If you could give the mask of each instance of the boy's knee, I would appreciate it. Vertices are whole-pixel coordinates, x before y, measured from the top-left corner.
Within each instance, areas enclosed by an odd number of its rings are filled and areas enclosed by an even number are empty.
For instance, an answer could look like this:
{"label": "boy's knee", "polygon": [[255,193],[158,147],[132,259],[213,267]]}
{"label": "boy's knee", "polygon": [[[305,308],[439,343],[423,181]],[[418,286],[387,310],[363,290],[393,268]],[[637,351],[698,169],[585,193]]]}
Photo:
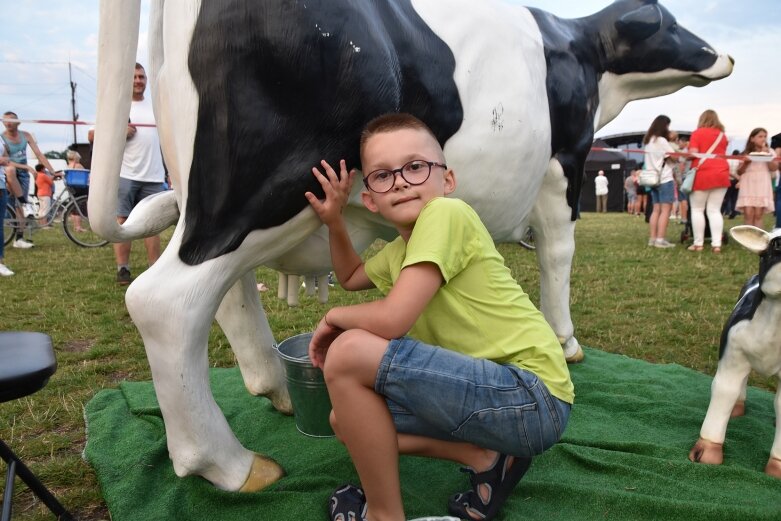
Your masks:
{"label": "boy's knee", "polygon": [[16,167],[10,166],[5,166],[5,171],[7,178],[14,179],[16,179],[16,171],[17,173]]}
{"label": "boy's knee", "polygon": [[332,342],[328,350],[323,370],[326,381],[335,376],[346,372],[350,372],[350,367],[354,359],[353,355],[359,344],[357,339],[360,335],[358,330],[350,330],[344,332]]}

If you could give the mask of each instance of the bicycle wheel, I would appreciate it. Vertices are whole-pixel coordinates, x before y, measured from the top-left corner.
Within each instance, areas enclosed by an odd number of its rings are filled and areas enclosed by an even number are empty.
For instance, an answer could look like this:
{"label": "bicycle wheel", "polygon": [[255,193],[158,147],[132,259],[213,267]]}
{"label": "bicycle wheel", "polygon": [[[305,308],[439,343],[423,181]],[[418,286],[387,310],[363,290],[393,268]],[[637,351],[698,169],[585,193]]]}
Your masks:
{"label": "bicycle wheel", "polygon": [[87,195],[76,197],[76,199],[66,208],[63,218],[63,226],[66,236],[75,243],[80,246],[88,248],[100,247],[109,243],[92,230],[88,220],[87,199]]}
{"label": "bicycle wheel", "polygon": [[15,237],[16,233],[17,223],[15,211],[13,207],[9,204],[4,208],[3,217],[4,246],[10,244]]}

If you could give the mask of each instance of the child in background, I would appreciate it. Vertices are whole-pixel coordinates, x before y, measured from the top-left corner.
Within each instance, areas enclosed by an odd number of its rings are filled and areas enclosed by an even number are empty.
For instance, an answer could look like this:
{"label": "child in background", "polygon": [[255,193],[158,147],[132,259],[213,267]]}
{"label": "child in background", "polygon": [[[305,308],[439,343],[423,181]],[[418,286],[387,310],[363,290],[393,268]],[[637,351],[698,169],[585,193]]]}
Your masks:
{"label": "child in background", "polygon": [[[35,180],[37,191],[37,196],[39,203],[39,213],[38,211],[39,224],[42,226],[46,225],[51,207],[53,192],[54,180],[52,176],[47,173],[44,165],[39,163],[35,167],[36,174]],[[50,224],[44,228],[52,228]]]}
{"label": "child in background", "polygon": [[[770,162],[756,161],[746,161],[738,168],[739,182],[739,189],[736,207],[738,211],[743,212],[745,224],[763,228],[763,218],[765,213],[771,213],[775,210],[772,177],[778,170],[778,163],[774,161]],[[773,155],[767,143],[767,131],[762,128],[755,128],[750,134],[746,147],[743,153],[750,156],[754,155]]]}
{"label": "child in background", "polygon": [[338,488],[330,499],[330,519],[405,520],[397,466],[399,453],[447,459],[467,466],[473,489],[450,497],[448,512],[463,519],[493,519],[530,466],[532,459],[561,439],[575,394],[561,346],[547,322],[515,281],[475,211],[461,200],[444,198],[456,188],[455,173],[446,166],[440,145],[427,125],[409,114],[389,114],[369,122],[360,139],[365,190],[360,194],[365,206],[394,225],[401,235],[365,263],[352,247],[341,212],[348,200],[354,175],[341,160],[339,173],[322,160],[322,172],[312,169],[326,194],[324,202],[308,191],[307,200],[329,230],[332,261],[340,284],[349,291],[377,287],[386,296],[378,301],[329,309],[316,328],[308,351],[314,366],[322,367],[332,404],[331,423],[338,438],[346,445],[364,489],[349,485]]}

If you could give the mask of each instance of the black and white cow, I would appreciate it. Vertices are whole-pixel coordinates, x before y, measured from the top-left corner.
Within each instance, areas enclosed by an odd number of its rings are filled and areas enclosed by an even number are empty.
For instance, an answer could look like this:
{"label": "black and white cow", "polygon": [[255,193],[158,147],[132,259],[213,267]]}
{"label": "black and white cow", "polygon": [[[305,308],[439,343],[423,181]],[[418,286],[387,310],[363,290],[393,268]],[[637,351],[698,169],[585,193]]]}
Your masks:
{"label": "black and white cow", "polygon": [[[571,362],[582,358],[569,313],[569,277],[574,248],[574,217],[587,154],[595,131],[612,120],[630,100],[668,94],[688,85],[701,86],[731,74],[733,61],[675,23],[675,18],[656,1],[620,0],[589,17],[566,21],[539,10],[493,0],[223,0],[219,2],[156,0],[150,18],[148,73],[163,150],[177,193],[157,196],[135,210],[121,228],[113,216],[138,31],[139,1],[101,2],[98,108],[90,212],[94,229],[115,241],[154,233],[178,220],[173,239],[158,262],[131,284],[125,300],[144,341],[166,427],[169,451],[177,475],[199,474],[225,490],[254,490],[279,477],[278,469],[240,445],[211,396],[207,378],[207,336],[215,315],[235,352],[247,386],[251,393],[268,395],[279,409],[290,409],[282,368],[271,350],[274,339],[259,302],[253,270],[257,265],[282,263],[287,256],[321,260],[327,272],[329,255],[323,232],[303,193],[320,190],[309,170],[321,159],[358,166],[358,132],[370,118],[389,111],[407,111],[426,121],[443,144],[446,157],[460,179],[456,195],[474,206],[496,241],[518,241],[529,226],[534,229],[541,276],[541,307]],[[361,207],[357,192],[346,212],[354,245],[361,251],[377,237],[392,238],[393,229]]]}
{"label": "black and white cow", "polygon": [[[721,339],[718,368],[712,384],[711,399],[700,433],[700,437],[691,450],[689,457],[691,461],[712,464],[721,464],[723,460],[723,445],[730,416],[742,416],[745,411],[746,387],[748,378],[752,369],[766,376],[776,376],[781,384],[781,230],[771,234],[752,226],[736,226],[729,231],[734,239],[750,251],[760,256],[759,272],[748,280],[742,289],[737,303],[724,327]],[[775,395],[776,433],[765,470],[767,474],[781,479],[781,386]]]}

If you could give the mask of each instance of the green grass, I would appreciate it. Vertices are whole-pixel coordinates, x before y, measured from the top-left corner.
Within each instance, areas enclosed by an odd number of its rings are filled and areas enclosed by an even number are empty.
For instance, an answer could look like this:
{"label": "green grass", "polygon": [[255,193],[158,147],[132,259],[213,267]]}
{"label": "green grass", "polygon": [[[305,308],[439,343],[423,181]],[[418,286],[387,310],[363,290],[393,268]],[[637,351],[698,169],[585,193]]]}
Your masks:
{"label": "green grass", "polygon": [[[151,379],[141,339],[124,306],[123,289],[115,285],[112,248],[80,249],[64,237],[61,229],[35,233],[36,249],[25,251],[6,248],[6,262],[17,274],[10,278],[0,278],[1,301],[0,330],[30,330],[52,335],[60,368],[44,390],[21,400],[0,404],[0,437],[16,451],[79,519],[109,519],[93,469],[80,457],[85,443],[83,407],[99,389],[116,387],[120,381]],[[577,248],[572,272],[571,309],[577,337],[583,345],[660,363],[677,363],[712,375],[716,370],[720,332],[743,283],[759,267],[757,258],[730,241],[721,255],[688,252],[681,245],[668,251],[646,247],[647,225],[640,218],[616,214],[584,214],[577,227]],[[277,274],[267,269],[257,269],[258,278],[271,288],[261,295],[277,340],[311,329],[330,305],[343,305],[377,297],[378,292],[348,293],[333,287],[328,306],[302,295],[299,308],[290,308],[276,297]],[[515,245],[501,245],[500,250],[521,285],[538,304],[538,268],[534,254]],[[25,520],[52,519],[40,502],[17,480],[13,519]],[[210,361],[214,366],[229,367],[236,362],[222,332],[214,325],[209,340]],[[135,242],[132,260],[134,274],[146,265],[142,242]],[[774,390],[775,380],[754,376],[751,384]],[[682,226],[671,223],[667,238],[677,243]],[[727,221],[728,226],[739,224],[740,220]]]}

